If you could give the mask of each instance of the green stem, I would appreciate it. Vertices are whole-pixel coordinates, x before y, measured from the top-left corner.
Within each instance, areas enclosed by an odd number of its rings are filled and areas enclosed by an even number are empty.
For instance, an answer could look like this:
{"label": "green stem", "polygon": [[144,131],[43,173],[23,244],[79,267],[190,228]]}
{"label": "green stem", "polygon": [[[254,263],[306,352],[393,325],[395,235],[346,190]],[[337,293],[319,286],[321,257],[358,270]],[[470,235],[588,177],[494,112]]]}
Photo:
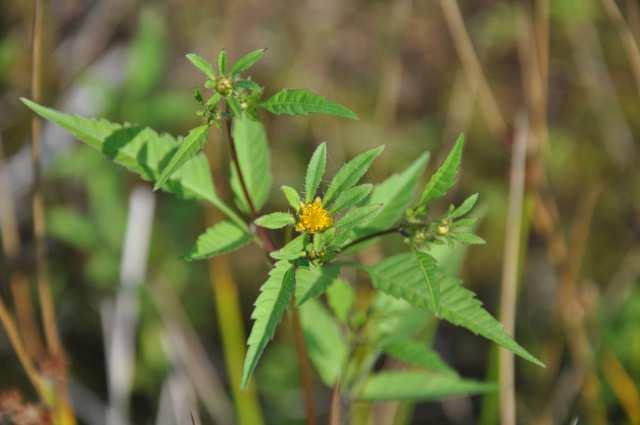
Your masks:
{"label": "green stem", "polygon": [[395,227],[388,229],[372,233],[357,239],[349,243],[342,248],[342,252],[354,246],[369,240],[386,235],[397,233],[407,237],[405,230],[401,227],[397,226],[399,227]]}

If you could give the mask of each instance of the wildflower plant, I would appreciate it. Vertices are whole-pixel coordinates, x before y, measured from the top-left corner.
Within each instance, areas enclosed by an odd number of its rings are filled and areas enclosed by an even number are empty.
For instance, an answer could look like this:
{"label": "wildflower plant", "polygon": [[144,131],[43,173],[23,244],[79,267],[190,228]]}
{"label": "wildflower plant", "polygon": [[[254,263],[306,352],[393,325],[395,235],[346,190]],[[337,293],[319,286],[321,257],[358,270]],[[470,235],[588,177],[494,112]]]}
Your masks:
{"label": "wildflower plant", "polygon": [[[281,186],[281,191],[289,206],[287,211],[262,212],[272,187],[271,160],[266,131],[260,121],[260,114],[291,115],[323,114],[348,119],[358,119],[350,109],[304,89],[284,89],[265,99],[263,88],[246,74],[263,56],[265,49],[250,52],[231,65],[225,52],[220,52],[216,67],[196,54],[187,55],[188,60],[207,77],[202,89],[194,91],[202,124],[178,138],[143,127],[69,115],[23,99],[34,112],[69,131],[81,141],[104,153],[110,159],[154,183],[154,188],[214,205],[225,217],[198,237],[191,250],[183,255],[186,260],[200,260],[236,251],[254,242],[268,254],[270,269],[255,302],[241,385],[246,386],[288,308],[299,309],[310,358],[323,382],[356,399],[381,400],[431,400],[454,395],[492,391],[493,384],[462,378],[419,337],[434,317],[467,329],[494,342],[533,363],[542,364],[515,341],[464,284],[443,265],[447,260],[440,246],[457,247],[485,242],[472,232],[477,218],[472,213],[479,196],[475,193],[459,205],[450,205],[442,215],[434,216],[434,204],[451,190],[458,176],[465,139],[461,135],[438,170],[422,186],[421,179],[430,155],[425,152],[405,169],[376,184],[360,182],[375,159],[383,153],[383,146],[360,153],[341,167],[324,188],[328,146],[320,143],[309,160],[303,187]],[[233,197],[233,204],[216,193],[209,164],[202,150],[213,127],[223,133],[230,144],[231,167],[228,181]],[[395,235],[401,238],[405,249],[372,265],[361,264],[354,255],[373,241]],[[374,294],[366,303],[356,302],[355,288],[344,278],[350,269],[367,274]],[[409,368],[373,372],[375,360],[382,355],[391,356]],[[273,240],[286,240],[284,246],[277,246]]]}

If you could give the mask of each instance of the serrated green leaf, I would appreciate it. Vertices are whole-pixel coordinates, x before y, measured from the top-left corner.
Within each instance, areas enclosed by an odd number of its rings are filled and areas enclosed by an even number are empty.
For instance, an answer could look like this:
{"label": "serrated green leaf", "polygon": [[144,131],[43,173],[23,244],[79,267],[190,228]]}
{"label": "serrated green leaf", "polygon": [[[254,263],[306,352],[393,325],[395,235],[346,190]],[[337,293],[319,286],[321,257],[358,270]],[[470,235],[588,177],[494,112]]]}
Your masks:
{"label": "serrated green leaf", "polygon": [[380,184],[376,185],[368,202],[374,204],[382,204],[382,208],[374,218],[364,226],[357,226],[356,235],[361,236],[378,231],[388,229],[398,222],[404,215],[405,211],[410,205],[419,177],[423,173],[425,166],[429,159],[429,153],[424,153],[405,170],[401,173],[393,175]]}
{"label": "serrated green leaf", "polygon": [[301,200],[297,191],[293,188],[285,185],[286,186],[281,186],[281,190],[282,190],[290,206],[297,212],[300,207]]}
{"label": "serrated green leaf", "polygon": [[218,71],[220,75],[222,75],[226,74],[227,64],[228,59],[226,51],[224,49],[219,52],[217,60],[218,66]]}
{"label": "serrated green leaf", "polygon": [[272,229],[280,229],[288,225],[291,225],[295,223],[295,219],[292,215],[288,213],[278,212],[274,212],[260,217],[255,220],[255,224],[261,227]]}
{"label": "serrated green leaf", "polygon": [[177,171],[191,159],[200,152],[207,140],[208,129],[208,125],[203,125],[190,130],[185,138],[181,140],[178,148],[174,153],[166,166],[162,168],[159,176],[154,186],[154,190],[157,190],[163,186],[173,174]]}
{"label": "serrated green leaf", "polygon": [[205,75],[212,80],[215,80],[216,77],[213,69],[213,65],[206,60],[200,56],[194,53],[190,53],[186,55],[186,56],[189,61],[198,69]]}
{"label": "serrated green leaf", "polygon": [[333,200],[341,193],[356,185],[368,170],[372,163],[383,150],[385,146],[380,146],[364,152],[355,157],[340,168],[331,181],[323,199],[323,204],[330,207]]}
{"label": "serrated green leaf", "polygon": [[327,386],[331,387],[337,382],[348,355],[348,347],[344,337],[338,325],[321,303],[316,300],[310,300],[300,307],[300,317],[308,354],[320,377]]}
{"label": "serrated green leaf", "polygon": [[431,349],[424,343],[411,340],[403,339],[401,340],[395,340],[383,347],[383,351],[388,355],[412,367],[420,367],[432,372],[457,376],[457,372],[444,362],[438,353]]}
{"label": "serrated green leaf", "polygon": [[303,89],[284,89],[274,95],[265,101],[257,105],[276,115],[307,115],[313,113],[317,113],[351,119],[358,119],[357,115],[352,111],[346,107],[334,102],[330,101],[323,97]]}
{"label": "serrated green leaf", "polygon": [[[271,188],[272,181],[270,153],[265,129],[259,121],[252,120],[245,114],[233,119],[233,137],[241,170],[244,177],[248,192],[257,211],[261,210],[268,198]],[[231,185],[238,206],[246,213],[250,213],[235,167],[231,167]]]}
{"label": "serrated green leaf", "polygon": [[[451,277],[446,277],[440,283],[440,306],[439,317],[456,325],[461,326],[494,342],[511,351],[515,354],[537,365],[544,366],[541,362],[530,354],[511,337],[497,320],[482,307],[482,303],[476,298],[474,293],[464,288],[459,280]],[[424,283],[424,278],[418,264],[417,258],[411,253],[405,253],[390,257],[368,269],[374,287],[394,297],[402,299],[417,307],[430,310],[433,303],[430,299],[430,295]]]}
{"label": "serrated green leaf", "polygon": [[455,184],[461,160],[464,143],[464,135],[460,134],[453,148],[445,160],[428,182],[417,204],[420,209],[424,209],[431,200],[439,198],[445,195]]}
{"label": "serrated green leaf", "polygon": [[[22,102],[39,115],[65,129],[82,142],[101,152],[115,162],[140,175],[143,179],[152,181],[156,180],[160,170],[178,148],[178,142],[170,135],[156,133],[152,128],[112,123],[106,120],[98,120],[63,113],[40,105],[27,99],[21,98]],[[200,154],[190,161],[189,167],[184,167],[170,177],[162,189],[175,194],[185,199],[198,199],[210,202],[238,224],[244,226],[243,220],[221,200],[214,188],[207,160],[204,155]]]}
{"label": "serrated green leaf", "polygon": [[334,247],[340,247],[353,237],[352,231],[358,224],[365,224],[374,217],[376,213],[380,210],[381,205],[365,205],[361,207],[353,208],[346,213],[335,225],[336,231],[336,236],[330,241],[330,245]]}
{"label": "serrated green leaf", "polygon": [[475,245],[481,245],[486,244],[486,241],[480,237],[472,233],[466,232],[455,232],[450,234],[450,237],[458,241],[466,244]]}
{"label": "serrated green leaf", "polygon": [[231,71],[231,75],[234,76],[249,69],[258,61],[263,57],[266,49],[258,49],[248,53],[241,57],[233,66]]}
{"label": "serrated green leaf", "polygon": [[366,198],[371,192],[373,188],[373,184],[363,184],[361,185],[355,186],[339,194],[336,200],[332,205],[330,209],[330,213],[335,213],[339,212],[344,209],[354,207],[352,206],[356,205]]}
{"label": "serrated green leaf", "polygon": [[272,258],[280,260],[292,260],[306,256],[304,249],[305,245],[306,234],[301,234],[292,240],[279,250],[271,252],[270,255]]}
{"label": "serrated green leaf", "polygon": [[256,300],[251,317],[254,321],[250,335],[247,342],[248,348],[245,358],[241,383],[242,389],[246,386],[261,356],[272,337],[288,306],[290,300],[293,295],[295,286],[294,271],[293,265],[285,261],[279,261],[270,272],[267,280],[260,289],[260,294]]}
{"label": "serrated green leaf", "polygon": [[437,271],[437,262],[432,256],[424,252],[413,250],[416,257],[420,272],[422,273],[424,283],[429,295],[429,300],[431,304],[430,309],[437,316],[439,315],[440,293],[440,283],[438,280]]}
{"label": "serrated green leaf", "polygon": [[336,265],[329,265],[321,267],[310,265],[306,267],[298,267],[296,270],[296,303],[299,307],[307,301],[320,295],[325,292],[327,288],[337,277],[341,268]]}
{"label": "serrated green leaf", "polygon": [[338,319],[343,322],[347,322],[349,313],[353,305],[355,298],[355,291],[349,283],[339,278],[337,278],[326,290],[328,304]]}
{"label": "serrated green leaf", "polygon": [[426,372],[406,371],[387,371],[375,374],[369,377],[357,398],[364,400],[377,401],[393,400],[426,401],[439,400],[457,396],[477,394],[496,390],[496,386],[493,384],[460,378],[452,375]]}
{"label": "serrated green leaf", "polygon": [[479,194],[475,193],[467,198],[461,205],[453,210],[449,215],[452,218],[458,218],[463,216],[469,212],[475,205],[477,201]]}
{"label": "serrated green leaf", "polygon": [[200,260],[227,253],[232,252],[250,243],[252,239],[252,235],[248,233],[245,229],[230,221],[225,220],[215,224],[198,237],[196,243],[185,257],[186,260]]}
{"label": "serrated green leaf", "polygon": [[309,162],[305,178],[305,202],[309,202],[313,200],[324,175],[326,166],[326,143],[321,143],[315,150]]}
{"label": "serrated green leaf", "polygon": [[393,297],[381,291],[377,291],[374,301],[371,325],[371,339],[377,347],[381,348],[392,342],[402,339],[410,339],[415,337],[435,320],[434,316],[425,313],[424,308],[419,308],[401,299]]}

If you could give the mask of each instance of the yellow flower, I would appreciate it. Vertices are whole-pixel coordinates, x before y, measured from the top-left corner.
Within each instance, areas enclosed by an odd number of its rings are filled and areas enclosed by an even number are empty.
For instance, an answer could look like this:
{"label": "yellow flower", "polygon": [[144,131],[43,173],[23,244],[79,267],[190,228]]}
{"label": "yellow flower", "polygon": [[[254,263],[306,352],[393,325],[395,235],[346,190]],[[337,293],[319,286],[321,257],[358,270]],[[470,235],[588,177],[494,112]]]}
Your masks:
{"label": "yellow flower", "polygon": [[333,220],[330,214],[323,208],[321,199],[317,196],[314,201],[309,203],[302,203],[298,213],[298,221],[296,225],[296,230],[300,232],[313,233],[323,232],[333,224]]}

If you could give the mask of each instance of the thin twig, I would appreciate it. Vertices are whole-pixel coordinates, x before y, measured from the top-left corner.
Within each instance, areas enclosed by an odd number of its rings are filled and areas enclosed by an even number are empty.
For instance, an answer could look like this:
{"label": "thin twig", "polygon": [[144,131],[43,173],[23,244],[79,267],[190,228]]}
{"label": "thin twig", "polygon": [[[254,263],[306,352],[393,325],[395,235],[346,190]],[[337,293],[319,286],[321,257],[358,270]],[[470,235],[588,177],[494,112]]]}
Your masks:
{"label": "thin twig", "polygon": [[601,363],[604,374],[614,392],[620,401],[627,415],[630,425],[640,425],[640,394],[634,380],[624,368],[620,361],[611,350],[607,350]]}
{"label": "thin twig", "polygon": [[0,322],[4,328],[10,342],[16,353],[18,359],[28,378],[43,401],[47,400],[46,399],[43,389],[41,379],[34,366],[22,342],[16,325],[4,302],[0,298]]}
{"label": "thin twig", "polygon": [[[505,229],[505,239],[502,276],[500,306],[500,319],[507,332],[513,335],[515,326],[519,250],[524,194],[526,154],[529,130],[526,116],[520,116],[516,124],[516,136],[513,148],[511,168],[507,219]],[[506,425],[515,425],[516,419],[515,386],[514,377],[514,362],[513,353],[501,347],[499,354],[500,404],[501,424]]]}
{"label": "thin twig", "polygon": [[468,34],[458,5],[457,0],[440,0],[440,4],[443,11],[446,23],[453,39],[455,48],[470,86],[478,88],[478,96],[482,111],[484,115],[490,130],[494,137],[501,139],[506,133],[507,127],[505,121],[487,80]]}
{"label": "thin twig", "polygon": [[340,382],[338,381],[334,386],[332,393],[331,401],[330,416],[329,425],[341,425],[342,423],[341,415],[342,411],[340,389]]}
{"label": "thin twig", "polygon": [[[33,223],[36,248],[36,268],[38,292],[40,299],[46,340],[51,355],[60,358],[64,357],[56,320],[55,307],[49,282],[48,267],[46,257],[46,244],[45,213],[41,174],[41,120],[34,114],[32,120],[32,163],[34,179],[33,202]],[[42,0],[35,0],[32,41],[32,99],[36,102],[41,102],[42,43],[43,21]]]}
{"label": "thin twig", "polygon": [[622,13],[614,0],[601,0],[601,3],[608,17],[617,30],[623,47],[627,55],[635,81],[637,90],[640,92],[640,50],[632,32],[627,23]]}
{"label": "thin twig", "polygon": [[4,154],[2,144],[2,138],[0,133],[0,231],[3,250],[8,262],[10,288],[12,295],[14,308],[21,337],[24,342],[28,355],[33,359],[41,358],[43,351],[30,292],[30,284],[23,272],[16,267],[16,261],[21,249],[21,243],[16,214],[10,189],[9,173],[4,166]]}

